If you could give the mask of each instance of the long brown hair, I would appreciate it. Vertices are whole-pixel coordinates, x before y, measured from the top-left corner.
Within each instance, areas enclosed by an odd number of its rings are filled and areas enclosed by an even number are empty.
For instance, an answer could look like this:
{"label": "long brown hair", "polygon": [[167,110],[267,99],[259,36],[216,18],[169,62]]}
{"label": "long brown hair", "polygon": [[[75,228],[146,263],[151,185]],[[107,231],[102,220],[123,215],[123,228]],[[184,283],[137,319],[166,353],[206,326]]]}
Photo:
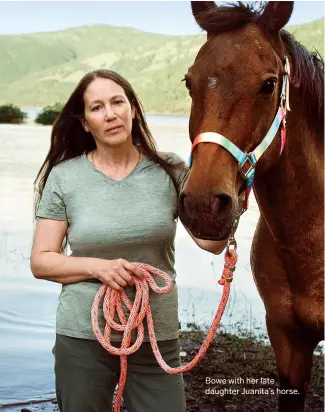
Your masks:
{"label": "long brown hair", "polygon": [[94,139],[90,133],[85,132],[80,121],[84,118],[84,93],[91,82],[98,78],[105,78],[113,81],[122,87],[130,103],[135,109],[135,117],[132,124],[132,135],[133,143],[141,146],[143,153],[162,167],[172,180],[177,190],[177,185],[176,178],[174,173],[175,169],[184,165],[183,162],[175,164],[170,164],[158,155],[155,142],[152,136],[145,119],[142,105],[131,85],[128,81],[114,71],[102,69],[87,73],[80,81],[54,122],[51,135],[51,143],[50,148],[45,160],[38,173],[34,182],[35,195],[34,214],[36,218],[37,211],[47,179],[53,167],[58,164],[66,160],[74,158],[95,149],[96,145]]}

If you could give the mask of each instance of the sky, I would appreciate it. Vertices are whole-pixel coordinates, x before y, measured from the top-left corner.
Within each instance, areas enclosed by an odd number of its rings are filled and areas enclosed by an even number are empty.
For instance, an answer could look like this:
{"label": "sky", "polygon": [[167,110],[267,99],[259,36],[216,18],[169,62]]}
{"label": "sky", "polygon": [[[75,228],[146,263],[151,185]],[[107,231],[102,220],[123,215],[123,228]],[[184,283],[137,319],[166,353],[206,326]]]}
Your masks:
{"label": "sky", "polygon": [[[0,35],[11,34],[18,34],[62,30],[68,28],[92,24],[107,24],[117,26],[133,27],[143,31],[162,34],[175,35],[183,35],[198,34],[202,32],[191,15],[190,1],[79,1],[0,1]],[[289,24],[300,24],[314,20],[324,16],[324,1],[297,1]]]}

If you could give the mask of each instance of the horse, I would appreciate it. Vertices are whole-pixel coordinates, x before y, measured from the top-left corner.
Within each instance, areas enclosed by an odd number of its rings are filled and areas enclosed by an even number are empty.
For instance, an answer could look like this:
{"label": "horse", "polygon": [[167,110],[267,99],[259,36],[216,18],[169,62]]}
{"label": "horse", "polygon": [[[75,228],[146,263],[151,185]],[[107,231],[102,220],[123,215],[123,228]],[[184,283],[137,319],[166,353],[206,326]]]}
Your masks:
{"label": "horse", "polygon": [[[324,238],[324,142],[324,62],[316,52],[310,52],[282,27],[288,24],[295,2],[269,2],[259,7],[239,3],[219,7],[213,2],[191,2],[192,13],[197,23],[208,35],[184,79],[192,100],[189,123],[189,134],[192,144],[192,162],[188,178],[179,197],[179,216],[182,223],[195,236],[202,239],[223,240],[228,238],[243,206],[243,197],[252,186],[260,213],[251,248],[251,264],[254,280],[265,307],[267,330],[275,357],[279,378],[278,412],[304,412],[305,398],[311,376],[313,351],[324,336],[324,254],[323,250]],[[254,153],[269,138],[266,150],[257,158]],[[245,155],[245,160],[239,161],[235,151]]]}

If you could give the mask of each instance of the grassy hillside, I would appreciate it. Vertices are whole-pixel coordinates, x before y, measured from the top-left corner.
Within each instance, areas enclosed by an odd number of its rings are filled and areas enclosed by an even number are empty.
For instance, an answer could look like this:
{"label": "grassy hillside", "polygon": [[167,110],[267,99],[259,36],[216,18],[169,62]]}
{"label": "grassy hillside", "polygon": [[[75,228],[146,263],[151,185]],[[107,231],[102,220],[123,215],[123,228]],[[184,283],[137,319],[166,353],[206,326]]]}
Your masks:
{"label": "grassy hillside", "polygon": [[[200,47],[205,41],[206,35],[192,36],[170,36],[147,33],[131,28],[102,25],[89,25],[56,32],[9,36],[0,36],[0,104],[9,102],[22,106],[43,106],[59,101],[64,102],[85,73],[96,68],[110,68],[125,76],[133,85],[144,105],[146,111],[153,113],[176,113],[180,114],[189,112],[189,98],[181,81],[187,69],[192,63]],[[324,18],[314,22],[299,26],[292,26],[287,29],[294,33],[297,39],[311,49],[317,49],[323,56],[324,42]]]}
{"label": "grassy hillside", "polygon": [[287,30],[294,34],[295,38],[309,49],[312,50],[317,50],[322,57],[324,57],[324,18],[322,18],[317,20],[303,25],[293,26],[288,27]]}

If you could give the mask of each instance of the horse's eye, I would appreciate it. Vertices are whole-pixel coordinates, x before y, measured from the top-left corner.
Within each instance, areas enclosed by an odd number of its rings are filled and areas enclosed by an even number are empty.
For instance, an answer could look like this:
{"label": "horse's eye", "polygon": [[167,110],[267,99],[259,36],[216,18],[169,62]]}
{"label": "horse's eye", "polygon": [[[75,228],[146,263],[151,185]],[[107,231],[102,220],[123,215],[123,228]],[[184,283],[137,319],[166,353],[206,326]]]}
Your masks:
{"label": "horse's eye", "polygon": [[277,80],[273,78],[269,79],[267,79],[263,84],[260,90],[260,94],[269,95],[271,95],[273,92],[275,88],[276,82]]}

